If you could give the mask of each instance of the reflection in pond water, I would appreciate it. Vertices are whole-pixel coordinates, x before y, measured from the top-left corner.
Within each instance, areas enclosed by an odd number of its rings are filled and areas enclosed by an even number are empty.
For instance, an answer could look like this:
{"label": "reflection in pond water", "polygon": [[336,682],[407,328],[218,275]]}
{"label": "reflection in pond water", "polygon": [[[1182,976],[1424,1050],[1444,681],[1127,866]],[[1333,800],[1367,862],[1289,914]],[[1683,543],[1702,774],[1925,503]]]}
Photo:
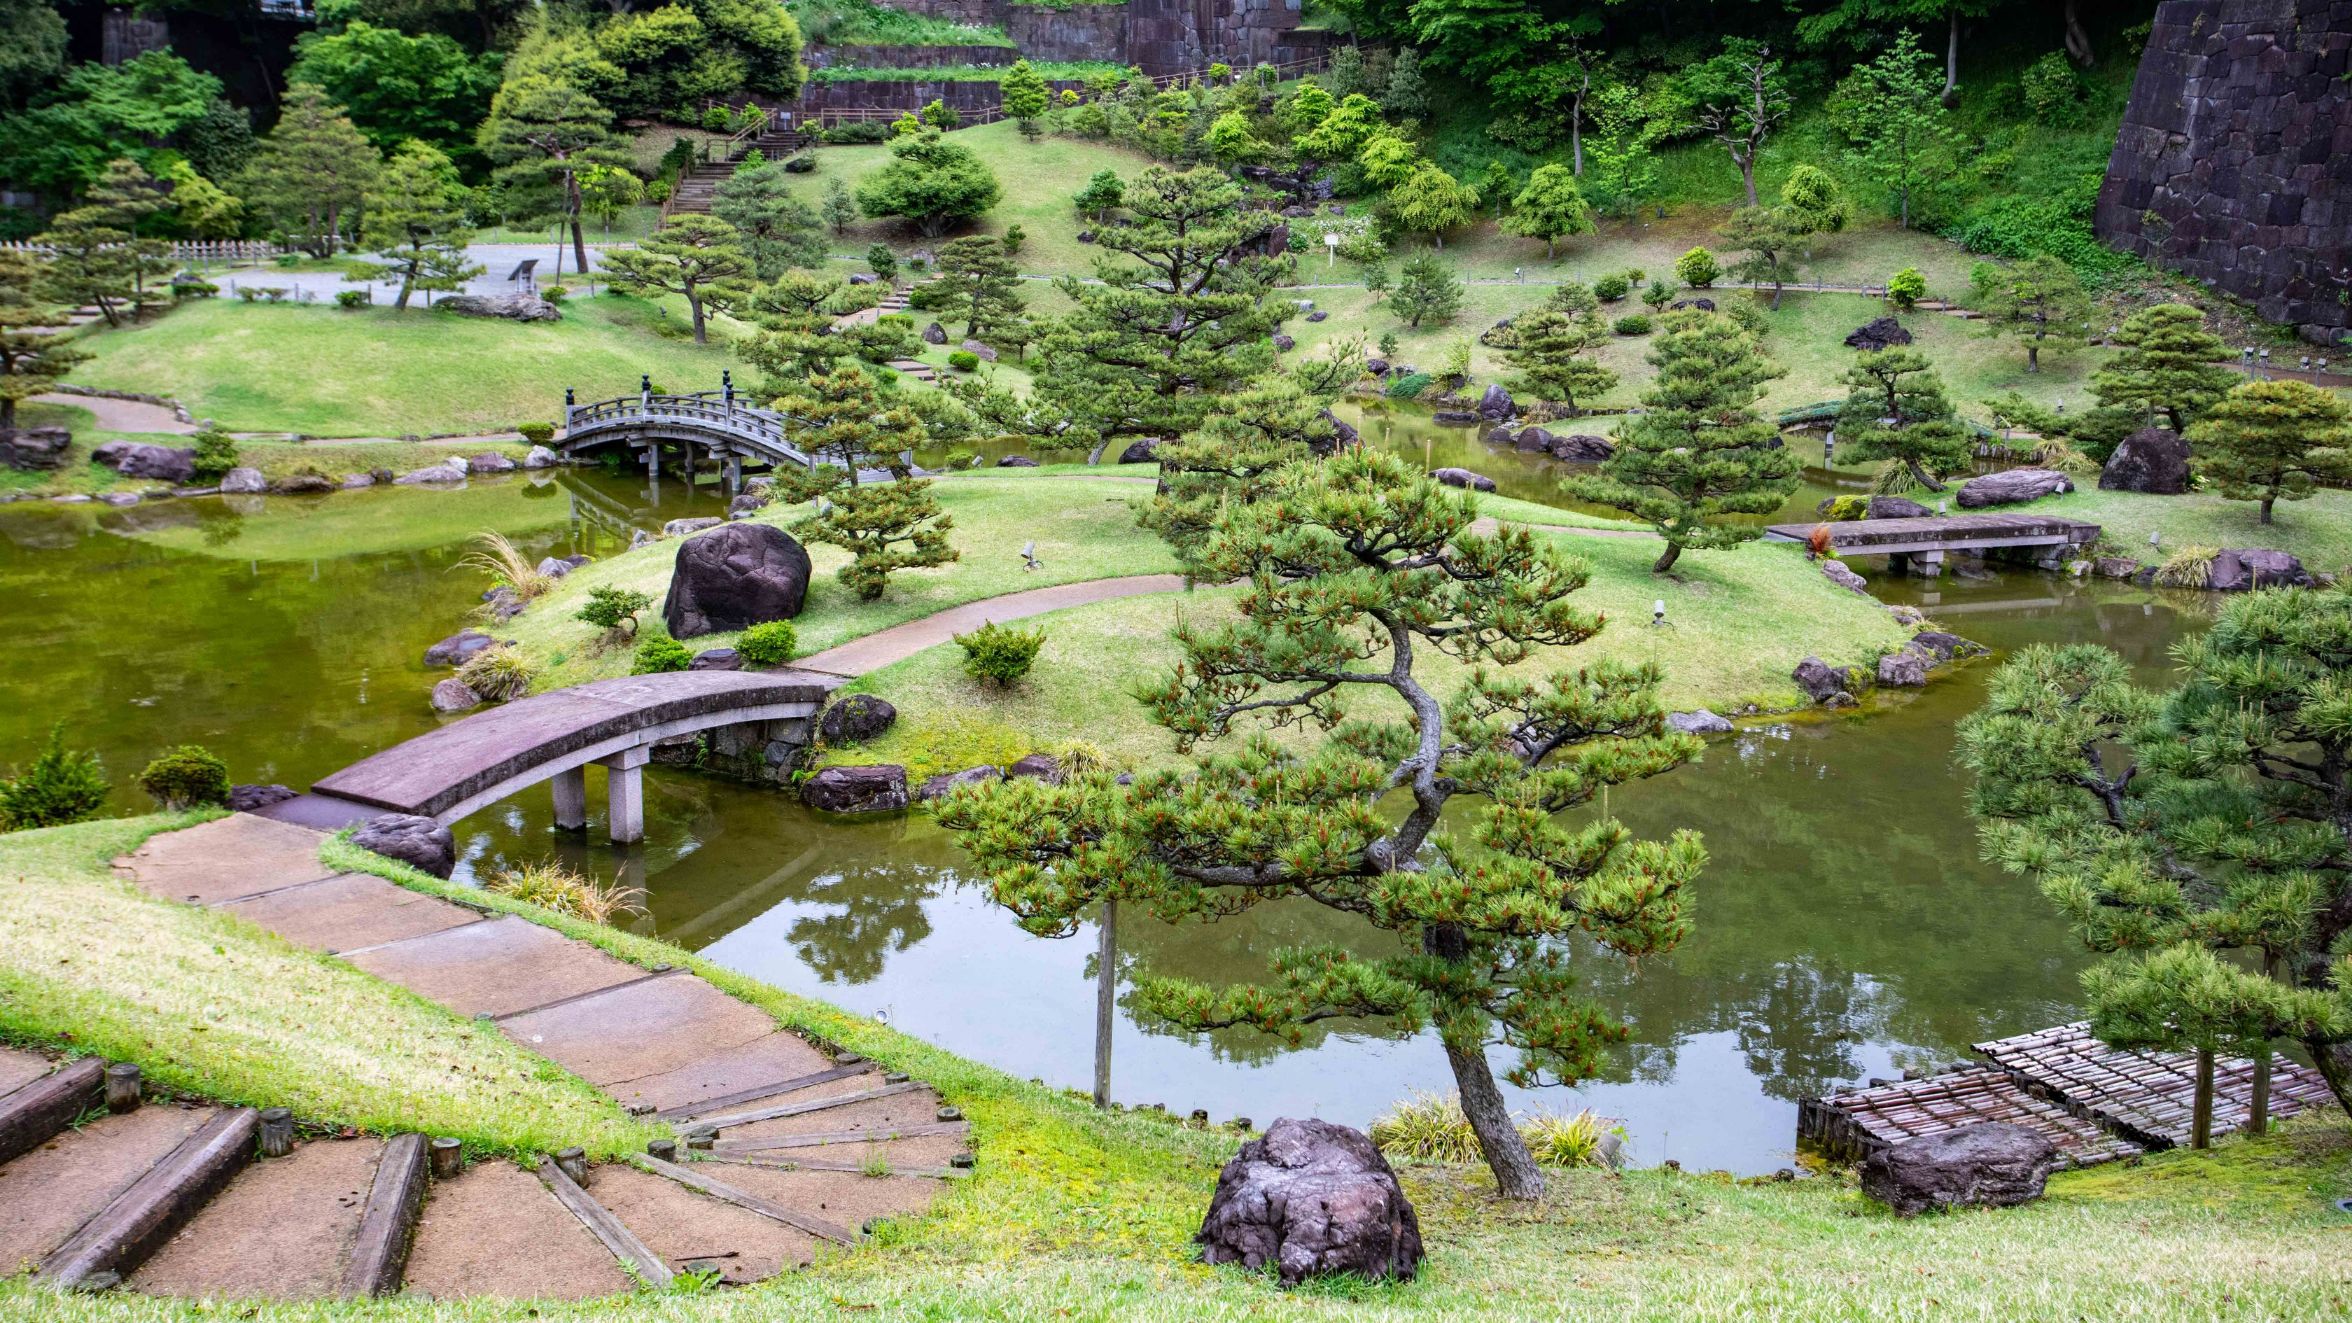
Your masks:
{"label": "reflection in pond water", "polygon": [[[1577,963],[1634,1030],[1607,1080],[1513,1097],[1516,1106],[1596,1110],[1628,1120],[1637,1159],[1762,1171],[1786,1161],[1796,1099],[1840,1083],[1952,1058],[1973,1041],[2047,1025],[2071,1014],[2082,957],[2035,889],[1980,860],[1951,758],[1954,724],[1982,695],[1982,664],[1854,715],[1767,722],[1711,745],[1702,763],[1616,793],[1610,808],[1643,835],[1696,828],[1710,849],[1691,940],[1670,956],[1631,967],[1613,959]],[[481,586],[453,568],[473,530],[499,527],[534,555],[612,552],[631,526],[717,510],[719,494],[583,472],[443,493],[375,491],[269,503],[246,517],[215,501],[170,502],[118,511],[20,507],[0,512],[0,582],[13,626],[0,648],[0,758],[16,759],[59,719],[123,782],[162,744],[199,741],[226,755],[239,777],[299,784],[431,726],[422,649],[460,624]],[[1029,937],[961,876],[957,849],[928,819],[825,820],[774,794],[659,769],[647,782],[648,840],[625,851],[554,830],[545,793],[528,793],[459,824],[463,878],[550,855],[647,888],[650,914],[639,925],[741,971],[890,1020],[896,1027],[1021,1075],[1082,1089],[1091,1079],[1093,933],[1055,942]],[[1227,1117],[1316,1114],[1361,1124],[1408,1090],[1451,1087],[1434,1043],[1391,1041],[1350,1023],[1325,1024],[1297,1051],[1247,1033],[1186,1037],[1147,1031],[1121,1015],[1114,1095]],[[2009,574],[1882,588],[2000,650],[2040,641],[2093,640],[2117,647],[2155,679],[2170,641],[2202,624],[2201,607],[2142,590]],[[1258,975],[1272,949],[1303,942],[1387,940],[1322,908],[1294,902],[1217,924],[1171,928],[1134,915],[1122,925],[1121,967],[1180,970],[1213,982]]]}

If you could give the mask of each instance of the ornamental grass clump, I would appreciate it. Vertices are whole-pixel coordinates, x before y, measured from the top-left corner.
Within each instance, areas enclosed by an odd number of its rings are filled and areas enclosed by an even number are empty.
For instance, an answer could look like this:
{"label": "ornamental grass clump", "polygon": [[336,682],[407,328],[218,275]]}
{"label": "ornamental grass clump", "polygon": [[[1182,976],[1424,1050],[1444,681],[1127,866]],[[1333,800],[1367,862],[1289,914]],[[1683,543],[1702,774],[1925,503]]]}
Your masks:
{"label": "ornamental grass clump", "polygon": [[1518,1127],[1538,1165],[1554,1167],[1610,1166],[1604,1141],[1613,1134],[1622,1141],[1622,1126],[1585,1109],[1573,1115],[1542,1114],[1527,1119]]}
{"label": "ornamental grass clump", "polygon": [[599,881],[550,860],[496,871],[485,882],[486,890],[597,924],[610,924],[617,915],[645,915],[643,889]]}
{"label": "ornamental grass clump", "polygon": [[484,573],[497,586],[508,588],[518,599],[527,601],[543,595],[553,587],[553,579],[539,571],[532,560],[503,534],[495,531],[484,531],[474,536],[475,549],[460,560],[459,567]]}
{"label": "ornamental grass clump", "polygon": [[170,749],[150,762],[139,774],[138,785],[167,811],[177,811],[200,806],[218,806],[227,804],[231,787],[227,768],[223,760],[200,746],[181,745]]}
{"label": "ornamental grass clump", "polygon": [[537,671],[521,653],[507,647],[492,647],[479,652],[458,669],[455,677],[484,700],[504,702],[527,695],[537,677]]}
{"label": "ornamental grass clump", "polygon": [[[1368,1132],[1376,1147],[1388,1156],[1436,1163],[1467,1164],[1482,1160],[1478,1138],[1457,1096],[1418,1092],[1372,1122]],[[1621,1138],[1623,1127],[1586,1109],[1574,1115],[1540,1114],[1516,1121],[1516,1128],[1537,1165],[1547,1167],[1607,1166],[1603,1140],[1614,1133]]]}
{"label": "ornamental grass clump", "polygon": [[62,721],[53,725],[42,752],[14,778],[0,780],[0,830],[25,830],[78,823],[95,815],[110,790],[99,758],[92,752],[66,748]]}
{"label": "ornamental grass clump", "polygon": [[2206,589],[2210,584],[2213,561],[2218,554],[2218,548],[2201,545],[2186,545],[2172,552],[2156,570],[2152,580],[2159,586],[2198,589]]}

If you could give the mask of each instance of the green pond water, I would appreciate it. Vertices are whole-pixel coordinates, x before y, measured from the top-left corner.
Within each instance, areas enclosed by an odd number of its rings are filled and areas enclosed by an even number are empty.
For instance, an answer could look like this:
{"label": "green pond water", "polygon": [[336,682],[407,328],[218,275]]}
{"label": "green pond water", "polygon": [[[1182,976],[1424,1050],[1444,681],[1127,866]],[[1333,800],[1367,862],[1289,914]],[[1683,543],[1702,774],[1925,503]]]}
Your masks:
{"label": "green pond water", "polygon": [[[1982,664],[1851,716],[1761,723],[1712,744],[1700,764],[1615,794],[1611,807],[1638,832],[1703,831],[1710,853],[1692,939],[1634,971],[1613,958],[1578,963],[1634,1030],[1605,1081],[1515,1096],[1522,1107],[1593,1108],[1626,1121],[1636,1159],[1758,1172],[1787,1162],[1797,1099],[1843,1083],[1955,1058],[1972,1042],[2040,1027],[2073,1015],[2082,957],[2034,888],[1980,862],[1951,756],[1954,722],[1981,698]],[[297,785],[432,726],[422,649],[462,624],[480,580],[452,569],[473,530],[497,527],[535,554],[610,554],[636,524],[717,511],[717,493],[568,472],[496,480],[459,493],[379,490],[318,497],[166,502],[123,510],[20,505],[0,509],[0,767],[29,758],[53,721],[102,754],[119,786],[113,812],[143,808],[127,778],[162,745],[198,741],[227,757],[238,779]],[[545,791],[531,791],[458,824],[462,878],[550,854],[646,887],[650,914],[640,925],[742,971],[843,1005],[1016,1074],[1081,1088],[1092,1078],[1092,933],[1056,942],[1027,936],[963,880],[957,850],[927,819],[825,820],[776,795],[655,767],[647,783],[648,840],[627,850],[554,831]],[[1390,1041],[1356,1025],[1331,1028],[1291,1051],[1246,1034],[1195,1040],[1148,1030],[1122,1015],[1115,1040],[1115,1095],[1228,1118],[1315,1114],[1360,1125],[1409,1090],[1451,1088],[1434,1041]],[[2001,651],[2040,641],[2099,640],[2159,677],[2169,643],[2202,624],[2202,604],[2148,591],[2005,574],[1880,588]],[[1273,949],[1306,940],[1376,943],[1377,935],[1304,904],[1200,928],[1124,922],[1121,960],[1217,979],[1255,974]],[[1471,464],[1527,496],[1546,496],[1540,470],[1505,452]]]}

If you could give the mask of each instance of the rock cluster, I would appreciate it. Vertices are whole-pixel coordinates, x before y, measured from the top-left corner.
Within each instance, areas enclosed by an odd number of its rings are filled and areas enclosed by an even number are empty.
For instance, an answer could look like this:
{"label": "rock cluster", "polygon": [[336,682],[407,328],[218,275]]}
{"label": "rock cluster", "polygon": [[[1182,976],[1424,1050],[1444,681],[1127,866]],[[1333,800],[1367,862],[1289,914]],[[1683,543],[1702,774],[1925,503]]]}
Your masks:
{"label": "rock cluster", "polygon": [[53,470],[64,466],[71,437],[69,431],[61,427],[37,427],[32,428],[0,429],[0,466],[29,471]]}
{"label": "rock cluster", "polygon": [[406,863],[428,874],[445,879],[453,874],[456,856],[453,837],[449,829],[428,817],[395,813],[378,816],[360,825],[350,839],[353,845],[384,857]]}
{"label": "rock cluster", "polygon": [[151,479],[177,483],[187,483],[195,477],[194,450],[139,442],[115,441],[100,445],[92,453],[92,460],[126,477]]}

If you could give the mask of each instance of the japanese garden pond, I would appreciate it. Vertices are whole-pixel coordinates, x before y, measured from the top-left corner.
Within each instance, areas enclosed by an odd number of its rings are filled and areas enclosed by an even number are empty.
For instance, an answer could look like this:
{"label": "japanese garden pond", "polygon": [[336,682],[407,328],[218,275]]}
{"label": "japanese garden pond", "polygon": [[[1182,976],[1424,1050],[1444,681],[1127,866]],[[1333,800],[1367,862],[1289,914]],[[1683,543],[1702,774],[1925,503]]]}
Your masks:
{"label": "japanese garden pond", "polygon": [[[1954,723],[1978,703],[1990,668],[1979,663],[1846,716],[1763,721],[1712,744],[1699,764],[1616,793],[1610,807],[1638,833],[1701,830],[1712,860],[1701,882],[1694,935],[1676,952],[1631,969],[1613,958],[1579,963],[1634,1030],[1605,1081],[1513,1095],[1513,1105],[1624,1117],[1635,1161],[1757,1172],[1787,1163],[1797,1099],[1843,1083],[1954,1059],[1972,1042],[2042,1027],[2073,1015],[2083,956],[2034,887],[1981,861],[1952,755]],[[136,811],[128,775],[165,744],[199,742],[226,757],[238,779],[300,785],[431,726],[423,649],[455,628],[480,592],[476,576],[452,572],[476,529],[500,529],[534,554],[611,553],[627,539],[615,511],[646,521],[717,512],[720,496],[666,483],[657,501],[625,479],[570,471],[493,481],[457,493],[383,489],[316,497],[0,508],[0,586],[10,625],[0,643],[0,764],[27,759],[53,721],[102,755],[119,786],[114,811]],[[1034,939],[964,880],[956,846],[921,814],[886,820],[823,819],[772,793],[657,768],[647,784],[647,841],[626,851],[554,830],[548,797],[529,793],[459,823],[460,879],[551,854],[647,888],[646,928],[753,976],[845,1006],[1013,1073],[1081,1089],[1091,1080],[1094,938]],[[1359,1125],[1411,1090],[1451,1087],[1438,1048],[1330,1028],[1291,1050],[1246,1033],[1191,1040],[1142,1028],[1122,1014],[1114,1047],[1116,1097],[1224,1118],[1312,1114]],[[2196,598],[2026,572],[1874,586],[1999,651],[2047,641],[2095,641],[2117,648],[2155,679],[2171,643],[2205,619]],[[1134,916],[1122,925],[1122,958],[1215,980],[1253,973],[1272,949],[1304,940],[1374,940],[1330,912],[1300,904],[1206,927],[1166,928]],[[1430,456],[1501,476],[1512,456],[1451,431],[1480,458]],[[1524,464],[1511,494],[1548,495]]]}

